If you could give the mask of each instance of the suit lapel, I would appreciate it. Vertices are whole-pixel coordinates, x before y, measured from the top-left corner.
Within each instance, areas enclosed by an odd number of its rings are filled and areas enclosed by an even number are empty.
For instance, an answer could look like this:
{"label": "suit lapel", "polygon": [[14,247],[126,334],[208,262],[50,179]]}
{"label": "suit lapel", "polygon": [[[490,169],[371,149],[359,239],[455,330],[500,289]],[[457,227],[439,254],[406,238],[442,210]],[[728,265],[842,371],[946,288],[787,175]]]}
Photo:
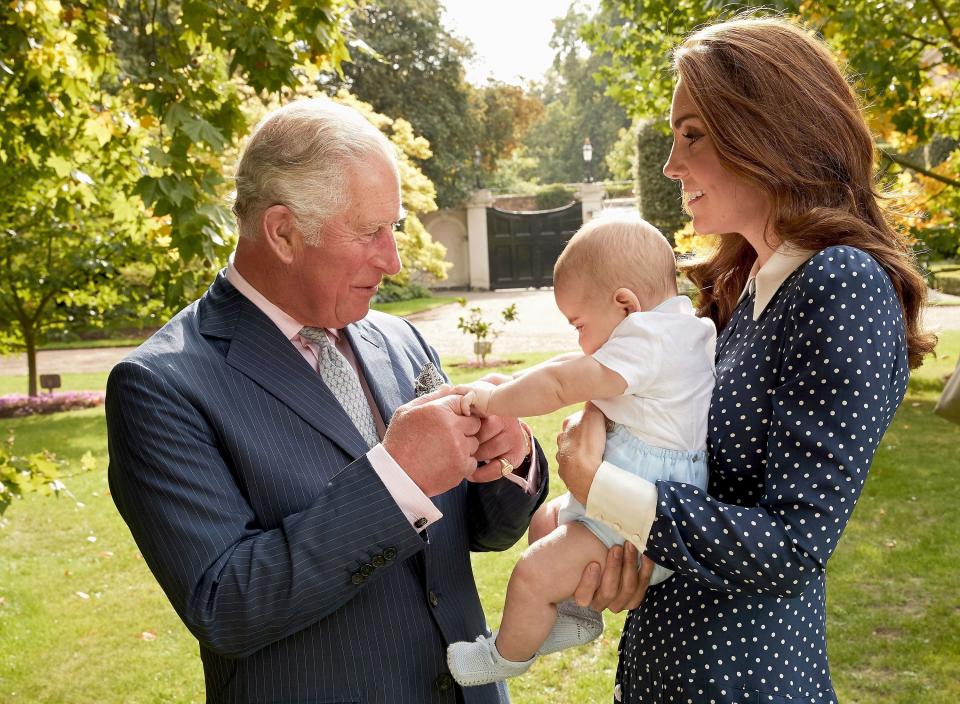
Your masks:
{"label": "suit lapel", "polygon": [[351,458],[356,459],[368,452],[367,445],[339,403],[316,372],[269,318],[232,287],[221,275],[211,288],[202,316],[201,333],[231,340],[226,355],[226,363],[249,378],[288,407],[314,428],[341,447]]}
{"label": "suit lapel", "polygon": [[365,378],[384,423],[388,424],[396,408],[407,400],[401,394],[393,363],[387,350],[386,342],[379,330],[364,319],[345,328],[346,335]]}

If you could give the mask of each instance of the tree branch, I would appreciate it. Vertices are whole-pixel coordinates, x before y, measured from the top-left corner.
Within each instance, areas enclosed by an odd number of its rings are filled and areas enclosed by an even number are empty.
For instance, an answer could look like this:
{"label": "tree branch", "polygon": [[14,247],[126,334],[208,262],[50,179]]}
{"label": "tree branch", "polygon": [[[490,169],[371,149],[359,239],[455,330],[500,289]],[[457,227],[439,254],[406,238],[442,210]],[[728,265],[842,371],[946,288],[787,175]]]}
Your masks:
{"label": "tree branch", "polygon": [[912,41],[917,42],[923,45],[932,47],[940,49],[938,43],[928,39],[914,35],[904,31],[897,31],[901,36],[909,39]]}
{"label": "tree branch", "polygon": [[901,166],[953,187],[960,188],[960,180],[953,179],[930,170],[906,157],[902,155],[886,149],[882,146],[879,146],[880,151],[885,157]]}
{"label": "tree branch", "polygon": [[946,29],[947,31],[947,39],[956,48],[960,49],[960,40],[954,35],[952,26],[948,19],[946,14],[939,0],[930,0],[940,20]]}
{"label": "tree branch", "polygon": [[7,279],[10,286],[10,295],[11,307],[15,318],[24,325],[27,317],[23,304],[17,292],[13,275],[11,261],[9,255],[4,262],[7,275]]}
{"label": "tree branch", "polygon": [[35,310],[33,316],[29,320],[32,328],[36,329],[42,313],[47,304],[59,291],[55,288],[50,290],[42,297]]}

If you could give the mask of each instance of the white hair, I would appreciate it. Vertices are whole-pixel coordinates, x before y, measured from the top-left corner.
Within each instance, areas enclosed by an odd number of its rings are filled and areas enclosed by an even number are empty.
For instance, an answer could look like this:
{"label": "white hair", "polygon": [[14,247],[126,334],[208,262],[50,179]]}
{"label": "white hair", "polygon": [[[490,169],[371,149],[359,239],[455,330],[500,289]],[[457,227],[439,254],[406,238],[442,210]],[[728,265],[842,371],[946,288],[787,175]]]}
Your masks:
{"label": "white hair", "polygon": [[390,141],[356,109],[323,98],[294,101],[268,114],[255,128],[238,164],[233,210],[241,237],[254,238],[259,236],[258,216],[267,208],[279,204],[287,206],[308,243],[316,245],[322,224],[343,210],[348,205],[347,182],[350,167],[370,157],[386,158],[396,169],[396,152]]}

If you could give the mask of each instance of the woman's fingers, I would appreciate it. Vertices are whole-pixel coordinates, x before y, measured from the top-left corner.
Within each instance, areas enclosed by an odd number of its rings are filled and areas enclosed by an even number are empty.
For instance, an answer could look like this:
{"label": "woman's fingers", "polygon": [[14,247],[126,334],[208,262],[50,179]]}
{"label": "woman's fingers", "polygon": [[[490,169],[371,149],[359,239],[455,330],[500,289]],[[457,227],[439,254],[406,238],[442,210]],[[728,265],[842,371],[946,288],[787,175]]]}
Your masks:
{"label": "woman's fingers", "polygon": [[644,599],[655,564],[652,560],[645,556],[641,556],[641,567],[638,574],[638,582],[633,597],[628,603],[626,609],[632,609],[637,608]]}
{"label": "woman's fingers", "polygon": [[609,610],[613,612],[619,612],[636,608],[644,599],[654,566],[651,560],[641,555],[632,543],[627,542],[622,546],[615,546],[608,551],[602,572],[598,563],[590,563],[585,569],[573,596],[579,606],[588,606],[597,611]]}
{"label": "woman's fingers", "polygon": [[578,605],[584,607],[592,605],[596,593],[601,583],[601,567],[599,563],[591,562],[585,568],[579,584],[574,593],[573,598]]}
{"label": "woman's fingers", "polygon": [[607,608],[616,613],[630,608],[629,604],[634,600],[639,582],[638,568],[639,552],[632,543],[626,542],[624,546],[618,591]]}
{"label": "woman's fingers", "polygon": [[608,550],[606,560],[601,578],[599,587],[593,597],[590,607],[600,612],[607,609],[619,592],[623,562],[623,546],[615,546]]}

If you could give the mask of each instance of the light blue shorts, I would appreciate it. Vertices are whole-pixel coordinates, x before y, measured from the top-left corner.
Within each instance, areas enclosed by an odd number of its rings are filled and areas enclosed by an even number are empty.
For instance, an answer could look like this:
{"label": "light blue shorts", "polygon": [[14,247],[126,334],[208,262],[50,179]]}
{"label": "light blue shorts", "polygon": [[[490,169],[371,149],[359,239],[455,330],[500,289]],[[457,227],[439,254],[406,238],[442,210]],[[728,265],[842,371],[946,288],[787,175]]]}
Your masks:
{"label": "light blue shorts", "polygon": [[[705,490],[708,482],[706,451],[685,451],[656,447],[643,442],[619,423],[607,436],[603,459],[630,473],[652,482],[663,480],[689,484]],[[585,506],[567,493],[562,499],[558,517],[559,524],[575,521],[582,523],[609,548],[626,542],[624,537],[604,522],[586,516]],[[667,578],[672,572],[657,565],[650,583],[657,584]]]}

